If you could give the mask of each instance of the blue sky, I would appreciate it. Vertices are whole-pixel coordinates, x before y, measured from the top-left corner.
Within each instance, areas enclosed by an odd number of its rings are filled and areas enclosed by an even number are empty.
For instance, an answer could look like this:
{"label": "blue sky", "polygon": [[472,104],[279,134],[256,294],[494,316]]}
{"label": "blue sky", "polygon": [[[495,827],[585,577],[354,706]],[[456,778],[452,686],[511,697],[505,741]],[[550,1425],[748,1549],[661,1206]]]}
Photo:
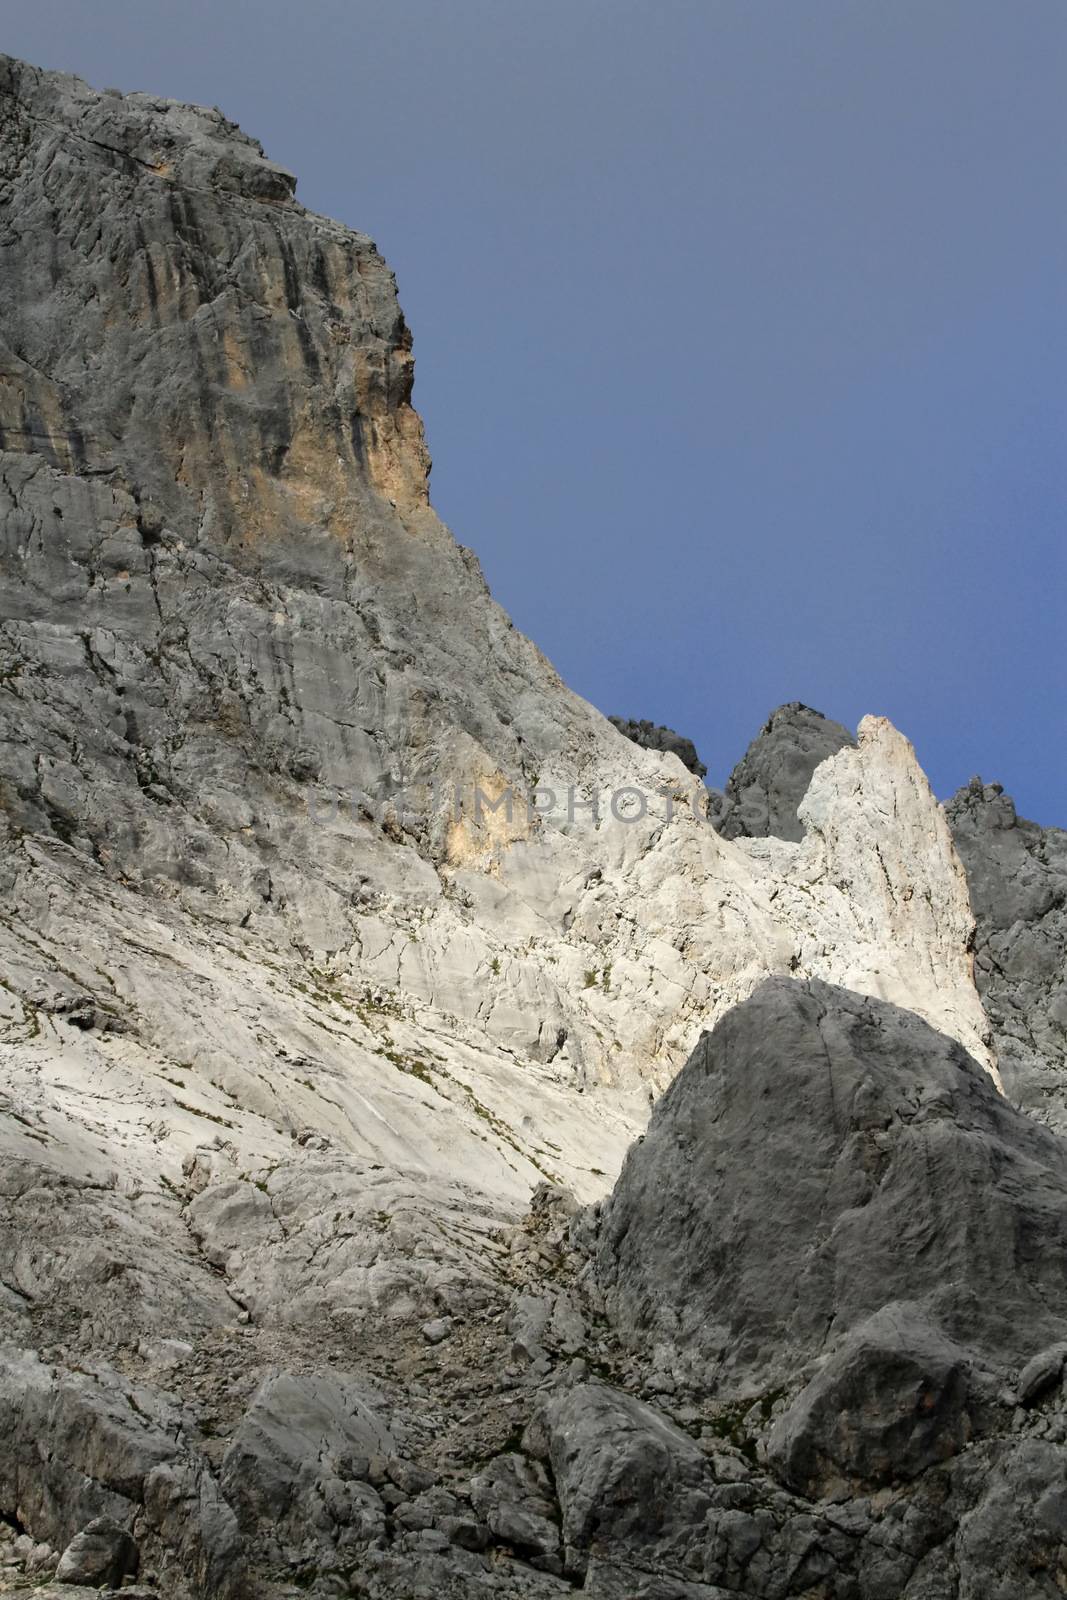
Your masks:
{"label": "blue sky", "polygon": [[495,594],[576,689],[606,711],[664,721],[693,737],[718,783],[775,704],[799,698],[853,725],[866,710],[887,714],[911,737],[940,795],[977,773],[1003,783],[1036,820],[1067,824],[1067,12],[1064,0],[310,0],[182,0],[36,0],[33,9],[0,2],[0,48],[95,82],[220,105],[300,177],[299,198],[373,235],[395,269],[415,337],[416,393],[434,457],[433,500],[460,540],[477,550]]}

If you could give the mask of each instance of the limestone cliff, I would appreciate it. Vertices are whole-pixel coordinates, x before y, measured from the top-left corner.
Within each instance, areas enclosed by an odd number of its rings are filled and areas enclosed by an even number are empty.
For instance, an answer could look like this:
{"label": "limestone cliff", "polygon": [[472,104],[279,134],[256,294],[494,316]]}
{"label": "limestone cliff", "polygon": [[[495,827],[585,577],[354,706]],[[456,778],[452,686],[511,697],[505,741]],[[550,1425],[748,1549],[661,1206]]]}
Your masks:
{"label": "limestone cliff", "polygon": [[[991,1046],[999,1059],[1005,1093],[1039,1119],[1062,1131],[1067,1125],[1064,1067],[1067,1060],[1067,838],[1062,828],[1043,828],[1020,817],[1002,786],[971,779],[944,807],[954,849],[965,874],[974,918],[975,983],[988,1015]],[[725,835],[801,839],[812,821],[806,796],[816,797],[826,780],[815,769],[855,741],[845,728],[796,701],[775,710],[729,778],[718,827]]]}
{"label": "limestone cliff", "polygon": [[[168,1091],[177,1055],[215,1115],[258,1116],[258,1145],[310,1123],[369,1156],[440,1163],[436,1108],[446,1098],[468,1147],[464,1168],[521,1192],[542,1172],[589,1187],[616,1167],[652,1088],[668,1083],[701,1027],[773,970],[836,978],[911,1005],[980,1052],[985,1024],[968,974],[968,914],[950,855],[912,857],[933,803],[905,745],[882,733],[867,743],[859,792],[829,796],[824,843],[791,859],[722,842],[702,816],[703,790],[672,756],[639,751],[572,693],[488,597],[476,564],[428,509],[421,428],[410,406],[411,352],[391,276],[369,241],[303,210],[288,178],[219,115],[138,96],[98,95],[78,81],[4,65],[3,303],[5,421],[0,789],[8,832],[4,890],[19,916],[7,924],[16,1041],[39,1094],[39,997],[60,1018],[67,1003],[125,1028],[123,1051],[105,1075],[121,1105]],[[853,847],[885,783],[900,800],[899,826],[881,840],[894,882],[850,893],[833,820],[844,805]],[[447,1040],[448,1069],[404,1074],[381,1050],[437,1061]],[[100,1029],[77,1034],[69,1052],[94,1074]],[[574,1093],[594,1094],[597,1109],[572,1121]],[[178,1050],[176,1019],[196,1019]]]}
{"label": "limestone cliff", "polygon": [[729,777],[725,792],[725,807],[718,825],[725,838],[774,836],[796,841],[804,834],[797,811],[818,765],[855,742],[848,729],[797,701],[776,708]]}
{"label": "limestone cliff", "polygon": [[[570,1362],[602,1362],[624,1381],[626,1339],[604,1324],[583,1287],[577,1203],[600,1201],[699,1037],[772,976],[835,983],[917,1013],[997,1077],[988,1024],[972,979],[973,913],[947,824],[905,738],[877,717],[811,762],[794,838],[722,837],[708,822],[706,789],[671,750],[641,749],[571,691],[489,597],[475,558],[437,520],[426,495],[428,460],[412,400],[412,349],[390,272],[369,240],[302,208],[290,177],[220,114],[139,95],[120,97],[0,57],[0,1151],[1,1416],[13,1447],[0,1468],[0,1506],[39,1573],[70,1542],[68,1572],[121,1575],[131,1536],[165,1599],[222,1594],[525,1595],[690,1593],[589,1540],[608,1486],[567,1465],[568,1421],[546,1404]],[[593,1434],[606,1407],[613,1439],[648,1428],[699,1473],[667,1423],[642,1409],[630,1390],[578,1397]]]}

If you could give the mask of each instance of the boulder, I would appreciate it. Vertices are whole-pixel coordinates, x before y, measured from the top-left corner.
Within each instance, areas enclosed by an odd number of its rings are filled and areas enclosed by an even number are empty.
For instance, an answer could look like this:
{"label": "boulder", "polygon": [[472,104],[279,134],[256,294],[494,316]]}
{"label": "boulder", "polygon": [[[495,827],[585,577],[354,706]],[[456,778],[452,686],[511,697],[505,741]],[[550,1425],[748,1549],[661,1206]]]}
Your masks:
{"label": "boulder", "polygon": [[960,1452],[971,1438],[982,1395],[966,1352],[943,1337],[913,1306],[898,1303],[885,1307],[851,1332],[769,1432],[767,1455],[780,1478],[798,1492],[812,1498],[907,1480]]}
{"label": "boulder", "polygon": [[1059,1385],[1067,1362],[1067,1343],[1060,1342],[1036,1354],[1025,1366],[1019,1375],[1016,1391],[1018,1403],[1023,1406],[1031,1405]]}
{"label": "boulder", "polygon": [[508,1452],[489,1461],[471,1480],[470,1497],[475,1510],[498,1540],[509,1545],[536,1563],[557,1566],[560,1548],[559,1514],[548,1477],[540,1465],[515,1452]]}
{"label": "boulder", "polygon": [[127,1575],[137,1575],[139,1556],[137,1544],[127,1530],[112,1518],[100,1517],[92,1520],[77,1534],[62,1553],[55,1574],[57,1583],[118,1587]]}
{"label": "boulder", "polygon": [[549,1394],[540,1407],[537,1426],[542,1430],[562,1513],[562,1529],[571,1567],[581,1564],[579,1554],[595,1541],[640,1547],[653,1545],[670,1525],[693,1520],[685,1514],[685,1495],[703,1480],[707,1463],[694,1442],[649,1406],[602,1383],[584,1383]]}

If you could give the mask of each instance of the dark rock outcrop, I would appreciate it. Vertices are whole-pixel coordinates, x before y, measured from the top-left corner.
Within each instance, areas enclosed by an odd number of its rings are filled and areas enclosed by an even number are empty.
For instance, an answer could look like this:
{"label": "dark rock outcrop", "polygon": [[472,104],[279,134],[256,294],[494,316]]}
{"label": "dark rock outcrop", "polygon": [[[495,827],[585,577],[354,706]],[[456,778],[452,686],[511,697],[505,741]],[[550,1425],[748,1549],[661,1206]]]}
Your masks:
{"label": "dark rock outcrop", "polygon": [[946,811],[957,850],[965,869],[976,922],[974,978],[991,1024],[1006,1094],[1034,1116],[1065,1132],[1067,1127],[1067,830],[1043,827],[1019,817],[1011,799],[998,784],[985,785],[977,777],[947,803]]}
{"label": "dark rock outcrop", "polygon": [[57,1583],[119,1587],[126,1576],[136,1574],[139,1557],[137,1545],[124,1526],[107,1517],[101,1517],[93,1520],[75,1536],[61,1556],[55,1573]]}
{"label": "dark rock outcrop", "polygon": [[706,766],[700,759],[693,741],[666,726],[654,724],[648,720],[635,720],[612,716],[607,719],[626,737],[643,748],[676,754],[687,769],[699,777],[705,777],[707,770]]}
{"label": "dark rock outcrop", "polygon": [[[1044,1439],[1004,1437],[973,1443],[959,1455],[943,1459],[923,1447],[922,1426],[910,1432],[915,1480],[851,1498],[838,1482],[832,1499],[814,1500],[780,1483],[765,1468],[740,1457],[705,1429],[698,1443],[652,1408],[597,1382],[555,1391],[543,1406],[528,1446],[551,1460],[562,1511],[566,1570],[597,1600],[726,1600],[737,1595],[772,1600],[817,1596],[819,1600],[1051,1600],[1067,1578],[1065,1449]],[[827,1418],[824,1434],[842,1440],[847,1424]],[[922,1366],[917,1387],[929,1383]]]}
{"label": "dark rock outcrop", "polygon": [[667,1424],[660,1410],[598,1383],[560,1389],[545,1403],[526,1444],[551,1462],[562,1511],[567,1571],[585,1574],[587,1591],[608,1596],[816,1595],[853,1600],[1051,1596],[1067,1579],[1067,1418],[1061,1386],[1067,1314],[1067,1145],[1004,1102],[985,1070],[910,1013],[819,983],[774,979],[708,1034],[656,1109],[647,1137],[633,1149],[611,1199],[574,1227],[587,1240],[603,1312],[632,1351],[648,1390],[672,1392],[688,1433]]}
{"label": "dark rock outcrop", "polygon": [[895,1301],[916,1302],[945,1337],[965,1345],[975,1361],[1008,1371],[1067,1333],[1067,1146],[1011,1106],[963,1048],[904,1010],[817,982],[770,979],[701,1040],[689,1062],[657,1105],[646,1138],[631,1150],[613,1196],[604,1205],[595,1267],[611,1314],[626,1338],[670,1345],[680,1365],[713,1392],[739,1397],[771,1390],[834,1349],[866,1319]]}
{"label": "dark rock outcrop", "polygon": [[[845,1491],[854,1483],[871,1487],[914,1478],[935,1464],[958,1454],[973,1436],[984,1401],[967,1352],[944,1337],[911,1305],[897,1302],[884,1307],[848,1335],[773,1428],[768,1439],[768,1456],[784,1482],[811,1499]],[[987,1383],[987,1401],[995,1393]]]}
{"label": "dark rock outcrop", "polygon": [[725,787],[725,802],[717,827],[726,838],[775,836],[798,842],[804,834],[796,812],[817,766],[840,749],[857,742],[848,729],[799,702],[791,702],[775,710],[731,774]]}

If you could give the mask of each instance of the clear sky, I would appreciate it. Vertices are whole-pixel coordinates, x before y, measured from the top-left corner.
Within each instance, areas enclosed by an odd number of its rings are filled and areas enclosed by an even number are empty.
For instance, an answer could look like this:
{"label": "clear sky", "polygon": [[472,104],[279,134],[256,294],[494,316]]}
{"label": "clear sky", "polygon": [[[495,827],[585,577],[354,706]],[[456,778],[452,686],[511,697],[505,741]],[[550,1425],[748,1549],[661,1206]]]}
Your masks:
{"label": "clear sky", "polygon": [[1026,815],[1067,825],[1067,3],[1063,0],[524,0],[41,0],[0,3],[0,48],[97,83],[219,105],[299,176],[302,201],[372,234],[395,269],[416,345],[416,394],[434,457],[433,500],[460,540],[478,551],[495,594],[576,689],[606,711],[664,721],[694,738],[718,783],[776,703],[797,698],[853,725],[866,710],[888,714],[912,739],[940,795],[977,773],[1006,785]]}

